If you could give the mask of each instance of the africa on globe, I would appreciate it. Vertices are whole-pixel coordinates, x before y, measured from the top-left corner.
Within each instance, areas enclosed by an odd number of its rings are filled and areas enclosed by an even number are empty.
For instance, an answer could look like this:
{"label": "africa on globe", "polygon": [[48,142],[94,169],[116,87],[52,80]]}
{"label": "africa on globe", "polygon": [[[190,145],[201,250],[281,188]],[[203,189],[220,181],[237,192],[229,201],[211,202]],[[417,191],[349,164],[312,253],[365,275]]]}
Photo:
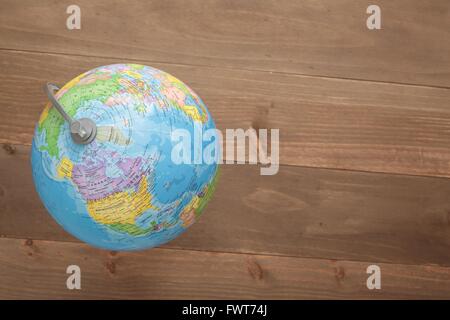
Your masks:
{"label": "africa on globe", "polygon": [[[36,189],[45,207],[57,222],[67,231],[79,239],[97,247],[112,250],[137,250],[149,248],[168,242],[178,236],[197,220],[214,192],[219,172],[218,161],[200,162],[196,161],[180,163],[172,159],[174,145],[173,132],[183,130],[193,136],[198,128],[204,131],[215,128],[215,124],[204,103],[189,87],[168,73],[146,66],[134,64],[114,64],[93,69],[78,76],[59,89],[54,96],[54,101],[46,105],[36,126],[32,145],[31,158],[33,177]],[[89,126],[82,119],[89,119],[95,126],[89,140],[82,144],[74,138],[74,130],[86,136],[85,128]],[[201,147],[211,146],[216,159],[220,152],[220,141],[213,136],[210,140],[200,140]],[[55,107],[55,103],[64,109],[66,117]],[[197,152],[192,144],[192,155]],[[71,117],[75,120],[71,123],[66,120]]]}

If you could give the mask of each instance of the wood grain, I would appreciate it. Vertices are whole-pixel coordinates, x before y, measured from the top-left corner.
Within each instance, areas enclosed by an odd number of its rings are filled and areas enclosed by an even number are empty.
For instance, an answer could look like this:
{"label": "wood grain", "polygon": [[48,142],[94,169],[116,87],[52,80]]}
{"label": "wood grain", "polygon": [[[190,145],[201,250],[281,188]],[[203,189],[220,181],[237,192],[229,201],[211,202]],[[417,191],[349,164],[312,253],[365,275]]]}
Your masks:
{"label": "wood grain", "polygon": [[[377,0],[382,10],[382,31],[369,31],[366,27],[366,8],[372,1],[207,0],[185,1],[180,0],[123,2],[118,0],[77,1],[82,11],[82,30],[69,31],[65,28],[67,3],[56,1],[0,1],[0,261],[0,298],[90,298],[213,298],[242,299],[289,298],[450,298],[450,179],[450,141],[450,1]],[[168,71],[190,85],[206,102],[219,128],[280,128],[280,172],[274,176],[261,176],[257,165],[224,165],[216,194],[200,220],[178,239],[150,251],[131,253],[104,252],[81,243],[58,226],[41,204],[32,182],[29,151],[34,126],[46,100],[41,86],[48,81],[62,84],[92,67],[121,62],[143,63]],[[65,288],[67,265],[76,264],[82,268],[82,291],[70,291]],[[382,291],[366,290],[367,265],[378,264],[382,271]]]}
{"label": "wood grain", "polygon": [[[282,166],[279,173],[274,176],[260,176],[256,165],[224,165],[217,191],[201,219],[185,233],[164,247],[212,251],[268,254],[290,256],[416,264],[436,264],[450,267],[450,181],[446,179],[376,174]],[[0,235],[6,237],[70,241],[76,241],[52,220],[42,205],[34,189],[29,161],[29,148],[23,146],[3,145],[0,152]]]}
{"label": "wood grain", "polygon": [[[280,163],[303,166],[450,177],[450,89],[444,89],[333,79],[329,79],[204,67],[197,67],[167,64],[153,64],[153,66],[163,69],[182,79],[197,91],[207,104],[219,128],[257,128],[280,128]],[[119,62],[114,59],[5,51],[0,51],[0,90],[2,97],[0,104],[0,142],[30,145],[34,126],[47,100],[41,86],[48,81],[63,84],[79,74],[96,66]]]}
{"label": "wood grain", "polygon": [[[371,263],[256,255],[202,252],[186,250],[157,249],[136,253],[110,253],[92,248],[83,244],[46,241],[34,241],[18,239],[0,239],[0,299],[64,299],[73,298],[96,299],[115,298],[128,299],[284,299],[352,298],[356,297],[369,299],[391,298],[450,298],[450,269],[436,266],[416,266],[389,264],[380,264],[382,278],[382,290],[370,290],[366,289],[366,269]],[[81,290],[67,290],[66,285],[66,267],[74,263],[81,268]]]}
{"label": "wood grain", "polygon": [[31,0],[22,1],[4,0],[0,3],[0,48],[108,57],[209,66],[215,66],[336,77],[349,78],[450,87],[450,13],[448,0],[423,1],[419,0],[379,0],[375,3],[382,9],[382,30],[371,31],[366,28],[366,9],[373,1],[342,0],[338,1],[320,0],[295,1],[287,0],[205,0],[189,1],[188,5],[184,0],[138,1],[125,2],[117,0],[90,1],[86,0],[77,1],[82,13],[81,30],[67,30],[66,25],[68,3],[49,0],[36,2]]}

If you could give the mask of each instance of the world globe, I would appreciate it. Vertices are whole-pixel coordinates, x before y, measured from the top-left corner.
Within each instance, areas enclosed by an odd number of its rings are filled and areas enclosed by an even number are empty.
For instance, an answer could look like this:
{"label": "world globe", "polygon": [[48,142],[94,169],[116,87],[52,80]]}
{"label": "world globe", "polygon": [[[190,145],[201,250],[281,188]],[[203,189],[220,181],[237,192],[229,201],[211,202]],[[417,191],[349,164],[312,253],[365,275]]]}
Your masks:
{"label": "world globe", "polygon": [[[199,128],[202,132],[215,128],[214,122],[203,101],[187,86],[172,75],[151,67],[134,64],[114,64],[93,69],[78,76],[62,87],[54,96],[66,113],[75,119],[88,118],[96,124],[96,136],[89,144],[78,144],[71,136],[71,127],[51,102],[46,105],[36,126],[32,144],[31,161],[33,178],[36,190],[47,210],[65,230],[79,239],[96,247],[111,250],[139,250],[161,245],[177,237],[198,219],[215,190],[219,172],[218,161],[192,161],[178,162],[173,160],[174,150],[177,143],[173,133],[182,130],[194,137]],[[221,146],[216,136],[209,139],[200,139],[200,150],[208,146],[216,160]],[[193,143],[189,150],[191,155],[199,152]]]}

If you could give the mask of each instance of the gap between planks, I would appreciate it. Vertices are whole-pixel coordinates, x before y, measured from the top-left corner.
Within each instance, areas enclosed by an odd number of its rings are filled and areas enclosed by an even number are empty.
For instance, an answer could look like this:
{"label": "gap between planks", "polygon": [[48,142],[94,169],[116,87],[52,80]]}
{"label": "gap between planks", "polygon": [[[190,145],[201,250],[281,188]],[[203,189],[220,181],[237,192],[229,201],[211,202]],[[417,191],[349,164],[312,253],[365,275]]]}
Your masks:
{"label": "gap between planks", "polygon": [[124,60],[136,63],[143,62],[162,65],[186,67],[199,67],[209,69],[219,69],[235,71],[243,71],[259,73],[275,74],[295,77],[312,78],[338,80],[357,82],[363,82],[383,84],[398,86],[405,86],[423,88],[450,89],[450,86],[443,86],[427,84],[419,84],[404,82],[387,81],[366,79],[362,78],[337,77],[322,75],[317,75],[284,71],[245,68],[243,67],[220,66],[201,64],[183,63],[179,63],[167,61],[148,59],[142,58],[142,59],[117,56],[88,55],[84,54],[65,52],[50,51],[30,50],[24,49],[4,48],[0,47],[0,51],[16,53],[21,53],[42,54],[68,56],[86,58],[108,59],[117,60]]}
{"label": "gap between planks", "polygon": [[152,250],[171,250],[177,252],[184,252],[182,251],[216,254],[222,254],[239,255],[251,257],[263,257],[286,258],[311,260],[329,262],[345,262],[367,264],[367,266],[374,264],[379,264],[397,266],[431,267],[443,268],[450,272],[450,264],[449,266],[430,263],[401,263],[389,261],[376,262],[375,260],[352,259],[332,258],[303,255],[293,255],[273,252],[269,253],[263,253],[248,251],[214,250],[208,249],[186,248],[178,246],[164,245],[142,250],[130,251],[119,251],[96,248],[84,242],[77,239],[70,240],[56,239],[55,240],[35,238],[30,238],[11,236],[0,235],[0,239],[21,241],[26,245],[29,243],[34,243],[34,241],[41,242],[68,244],[75,244],[89,247],[100,252],[106,253],[110,253],[111,255],[115,255],[119,253],[125,254],[141,252],[149,252]]}

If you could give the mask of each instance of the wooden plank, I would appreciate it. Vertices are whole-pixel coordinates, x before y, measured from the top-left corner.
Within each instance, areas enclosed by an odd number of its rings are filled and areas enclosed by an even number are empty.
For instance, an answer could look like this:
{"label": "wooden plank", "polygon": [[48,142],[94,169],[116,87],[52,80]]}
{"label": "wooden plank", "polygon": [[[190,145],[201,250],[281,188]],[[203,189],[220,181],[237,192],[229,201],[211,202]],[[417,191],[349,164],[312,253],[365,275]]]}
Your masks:
{"label": "wooden plank", "polygon": [[[141,299],[270,299],[364,298],[368,299],[391,298],[406,298],[410,299],[427,298],[450,298],[450,269],[442,267],[379,264],[381,271],[381,290],[368,290],[366,286],[368,262],[332,261],[328,260],[270,256],[204,252],[185,250],[155,249],[149,251],[134,253],[110,253],[98,250],[82,244],[45,241],[34,241],[18,239],[0,239],[0,299],[54,299],[69,298],[102,299],[106,298]],[[77,264],[81,269],[81,290],[70,290],[66,289],[67,265]]]}
{"label": "wooden plank", "polygon": [[[201,219],[185,233],[164,247],[214,251],[269,254],[291,256],[417,264],[438,264],[450,267],[450,181],[446,179],[377,174],[283,166],[276,176],[260,176],[257,166],[245,165],[223,165],[221,178],[216,193]],[[0,235],[7,237],[71,241],[77,241],[63,231],[48,215],[34,190],[28,156],[29,147],[4,145],[0,150]]]}
{"label": "wooden plank", "polygon": [[[378,83],[275,74],[261,72],[228,70],[224,69],[164,64],[154,64],[153,66],[166,70],[187,82],[206,102],[219,128],[280,128],[280,163],[305,166],[450,177],[450,90]],[[47,100],[41,86],[48,81],[63,84],[79,74],[96,66],[119,62],[113,59],[4,51],[0,51],[0,90],[2,97],[0,104],[0,142],[30,144],[35,124]]]}
{"label": "wooden plank", "polygon": [[122,2],[118,0],[89,1],[81,0],[77,1],[82,13],[81,30],[66,30],[67,3],[50,1],[25,1],[3,0],[0,4],[0,47],[14,49],[122,58],[210,66],[217,66],[324,76],[363,79],[450,87],[450,21],[448,0],[423,1],[419,0],[379,0],[375,3],[382,9],[382,30],[371,31],[366,28],[366,8],[374,2],[346,0],[335,1],[323,0],[294,1],[288,0],[245,0],[204,0],[190,1],[188,6],[184,0]]}

